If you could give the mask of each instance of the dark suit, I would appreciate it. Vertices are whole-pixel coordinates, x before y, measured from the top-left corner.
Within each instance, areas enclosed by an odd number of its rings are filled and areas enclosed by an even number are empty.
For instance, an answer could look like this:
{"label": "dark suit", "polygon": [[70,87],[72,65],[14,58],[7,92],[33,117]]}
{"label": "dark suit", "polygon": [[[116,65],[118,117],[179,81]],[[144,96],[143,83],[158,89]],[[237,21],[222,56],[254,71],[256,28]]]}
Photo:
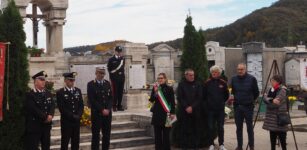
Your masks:
{"label": "dark suit", "polygon": [[[152,124],[154,125],[155,141],[155,149],[158,150],[170,150],[170,127],[165,127],[166,120],[167,114],[163,107],[158,99],[157,93],[153,89],[151,93],[151,96],[149,100],[152,102],[154,102],[153,108],[151,109],[153,113],[152,120]],[[173,114],[175,113],[175,107],[174,92],[172,87],[168,86],[165,84],[159,86],[161,86],[161,89],[168,103],[171,107],[170,113]]]}
{"label": "dark suit", "polygon": [[[90,103],[91,107],[92,130],[92,150],[98,150],[99,148],[100,131],[102,130],[103,139],[102,140],[102,148],[103,150],[107,150],[109,149],[110,141],[111,125],[112,115],[111,108],[112,110],[112,93],[110,84],[107,80],[103,80],[103,83],[99,83],[99,82],[95,80],[88,82],[87,89],[88,99]],[[104,116],[103,117],[102,112],[104,109],[108,109],[110,113],[109,114],[108,116]]]}
{"label": "dark suit", "polygon": [[209,78],[205,83],[204,85],[203,94],[204,99],[207,107],[205,107],[208,113],[208,125],[209,129],[208,131],[209,139],[209,143],[210,145],[214,145],[215,133],[213,132],[215,128],[215,125],[217,125],[217,128],[219,145],[224,145],[224,130],[225,110],[225,103],[228,99],[229,95],[228,89],[227,82],[222,79]]}
{"label": "dark suit", "polygon": [[68,145],[71,138],[71,149],[74,150],[78,150],[79,148],[80,134],[80,119],[82,115],[84,106],[83,101],[82,94],[80,89],[75,87],[70,89],[66,87],[59,89],[56,94],[58,107],[61,114],[61,150],[68,150]]}
{"label": "dark suit", "polygon": [[[192,148],[198,147],[201,142],[200,140],[201,134],[200,136],[201,130],[200,131],[201,119],[201,107],[203,95],[202,94],[202,86],[199,82],[195,81],[189,82],[191,81],[183,80],[178,85],[177,89],[178,111],[178,119],[177,123],[180,129],[179,133],[180,137],[179,138],[180,144],[191,147]],[[190,105],[192,108],[192,113],[190,114],[187,113],[186,110]]]}
{"label": "dark suit", "polygon": [[25,106],[26,117],[25,142],[25,149],[28,150],[38,150],[39,144],[40,141],[41,143],[41,150],[49,150],[50,148],[50,138],[51,122],[47,123],[45,123],[46,120],[48,115],[54,115],[55,104],[52,95],[49,91],[43,90],[44,91],[39,91],[35,89],[34,89],[29,92],[28,91],[26,95]]}
{"label": "dark suit", "polygon": [[[114,109],[122,109],[122,100],[124,87],[125,79],[125,72],[124,68],[125,66],[125,62],[123,57],[120,57],[116,58],[116,56],[112,56],[108,61],[107,67],[112,84],[113,95],[114,99],[113,106]],[[121,66],[119,69],[118,67],[121,65]],[[122,61],[122,66],[121,64]]]}

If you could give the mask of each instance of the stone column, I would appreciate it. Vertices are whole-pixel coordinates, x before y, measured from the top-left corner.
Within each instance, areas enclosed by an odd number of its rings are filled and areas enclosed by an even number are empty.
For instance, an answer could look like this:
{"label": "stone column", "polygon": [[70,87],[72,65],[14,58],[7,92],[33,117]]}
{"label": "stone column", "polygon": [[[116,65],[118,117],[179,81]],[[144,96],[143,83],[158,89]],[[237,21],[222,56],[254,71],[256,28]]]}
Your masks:
{"label": "stone column", "polygon": [[52,20],[45,22],[46,29],[46,33],[47,55],[51,56],[55,56],[58,53],[63,51],[63,25],[65,24],[65,20]]}
{"label": "stone column", "polygon": [[126,109],[131,110],[140,110],[148,108],[146,107],[148,103],[148,98],[147,100],[148,95],[145,90],[146,85],[146,71],[147,66],[146,61],[147,63],[148,47],[143,43],[124,43],[126,44],[122,45],[124,47],[125,63],[125,74],[126,78],[125,83],[125,93],[123,97],[123,105]]}

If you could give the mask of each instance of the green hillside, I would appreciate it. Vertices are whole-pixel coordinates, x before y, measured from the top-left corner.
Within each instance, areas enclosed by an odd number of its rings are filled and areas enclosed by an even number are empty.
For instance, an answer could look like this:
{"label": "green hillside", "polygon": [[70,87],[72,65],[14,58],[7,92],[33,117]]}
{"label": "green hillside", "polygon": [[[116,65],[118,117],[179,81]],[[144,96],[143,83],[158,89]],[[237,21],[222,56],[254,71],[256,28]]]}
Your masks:
{"label": "green hillside", "polygon": [[[206,36],[207,41],[211,40],[220,42],[220,45],[225,46],[233,46],[240,45],[243,43],[253,41],[265,42],[268,47],[273,47],[292,46],[297,44],[301,41],[307,43],[307,0],[281,0],[276,2],[269,7],[259,9],[244,17],[235,21],[235,22],[225,26],[211,29],[207,29],[204,33]],[[175,48],[181,49],[182,45],[182,39],[181,38],[174,40],[165,42],[161,42],[150,44],[149,47],[153,47],[161,43],[165,43]]]}

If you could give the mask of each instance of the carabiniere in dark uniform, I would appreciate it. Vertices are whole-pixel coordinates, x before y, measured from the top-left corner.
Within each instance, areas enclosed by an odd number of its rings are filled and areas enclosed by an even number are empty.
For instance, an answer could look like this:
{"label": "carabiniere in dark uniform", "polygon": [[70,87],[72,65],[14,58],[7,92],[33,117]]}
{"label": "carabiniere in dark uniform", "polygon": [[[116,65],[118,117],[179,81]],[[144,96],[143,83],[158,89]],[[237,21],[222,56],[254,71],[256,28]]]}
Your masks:
{"label": "carabiniere in dark uniform", "polygon": [[[25,107],[26,117],[26,124],[25,145],[25,149],[28,150],[38,150],[39,143],[41,143],[41,150],[49,150],[50,148],[50,132],[52,125],[51,127],[52,122],[46,122],[48,115],[54,116],[55,103],[54,102],[52,95],[49,91],[45,89],[41,90],[35,88],[26,93]],[[39,82],[44,82],[47,75],[43,70],[32,77],[35,80],[43,80]],[[36,79],[39,78],[41,79]]]}
{"label": "carabiniere in dark uniform", "polygon": [[[109,149],[110,141],[111,125],[112,115],[112,94],[111,87],[110,83],[106,80],[103,79],[99,81],[100,80],[95,79],[95,80],[90,81],[87,86],[87,90],[88,98],[89,101],[91,106],[92,132],[92,150],[98,150],[99,148],[100,131],[102,130],[102,136],[103,134],[102,143],[102,148],[103,150],[107,150]],[[103,117],[102,112],[105,108],[109,110],[109,114],[108,116],[104,116]],[[105,73],[104,69],[102,69],[96,68],[96,71]]]}
{"label": "carabiniere in dark uniform", "polygon": [[125,69],[124,71],[125,65],[125,61],[124,57],[121,56],[123,49],[121,46],[116,46],[115,51],[115,55],[108,60],[108,62],[107,67],[112,84],[113,96],[114,97],[113,102],[113,110],[116,111],[116,110],[123,111],[122,102],[123,93],[125,80]]}
{"label": "carabiniere in dark uniform", "polygon": [[[68,150],[68,146],[70,139],[71,141],[71,150],[78,150],[79,148],[80,136],[80,119],[82,115],[84,106],[83,101],[81,90],[78,88],[73,86],[76,74],[77,73],[73,72],[71,73],[65,73],[62,75],[66,78],[65,79],[66,86],[58,90],[56,94],[58,107],[61,114],[61,150]],[[70,88],[67,86],[68,82],[72,83],[71,87]]]}

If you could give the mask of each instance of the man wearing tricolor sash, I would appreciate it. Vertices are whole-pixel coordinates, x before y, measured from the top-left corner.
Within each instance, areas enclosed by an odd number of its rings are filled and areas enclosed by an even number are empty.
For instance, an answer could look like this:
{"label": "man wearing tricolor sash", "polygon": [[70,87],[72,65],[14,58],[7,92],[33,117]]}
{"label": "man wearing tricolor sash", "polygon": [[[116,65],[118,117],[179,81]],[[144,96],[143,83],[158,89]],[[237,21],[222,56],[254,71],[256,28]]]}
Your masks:
{"label": "man wearing tricolor sash", "polygon": [[151,110],[152,110],[153,114],[152,119],[152,125],[154,126],[155,142],[155,149],[158,150],[170,150],[170,140],[169,138],[171,126],[167,121],[175,119],[175,106],[174,93],[173,88],[167,85],[167,79],[165,73],[160,73],[157,78],[158,82],[154,86],[152,90],[150,99],[149,100],[154,103]]}
{"label": "man wearing tricolor sash", "polygon": [[122,55],[123,48],[120,46],[116,46],[115,51],[115,55],[108,60],[107,68],[108,68],[109,75],[111,80],[113,95],[113,111],[123,111],[122,102],[123,93],[125,80],[125,71],[124,69],[125,65],[125,61],[123,56]]}

